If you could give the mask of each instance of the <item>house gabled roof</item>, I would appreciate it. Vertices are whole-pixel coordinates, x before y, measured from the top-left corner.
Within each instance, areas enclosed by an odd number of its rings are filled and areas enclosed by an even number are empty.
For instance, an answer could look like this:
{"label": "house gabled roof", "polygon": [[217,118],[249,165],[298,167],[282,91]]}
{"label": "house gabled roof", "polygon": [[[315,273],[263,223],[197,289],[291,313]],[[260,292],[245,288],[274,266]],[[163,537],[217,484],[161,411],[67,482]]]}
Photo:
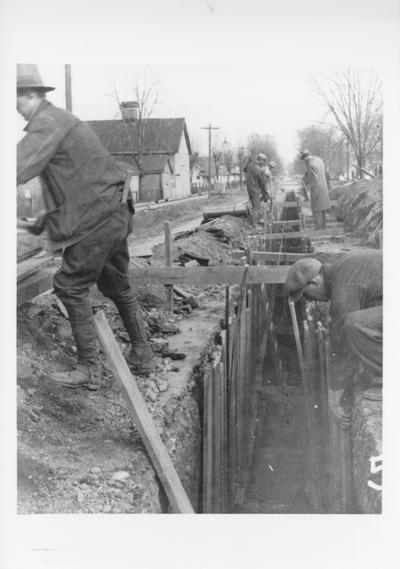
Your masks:
{"label": "house gabled roof", "polygon": [[[191,155],[191,149],[190,142],[186,125],[184,118],[148,118],[142,120],[143,134],[143,154],[168,154],[173,155],[178,152],[181,140],[183,135],[185,138],[189,153]],[[108,151],[113,155],[117,154],[126,155],[139,152],[139,121],[111,120],[101,120],[97,121],[86,121],[95,132]]]}

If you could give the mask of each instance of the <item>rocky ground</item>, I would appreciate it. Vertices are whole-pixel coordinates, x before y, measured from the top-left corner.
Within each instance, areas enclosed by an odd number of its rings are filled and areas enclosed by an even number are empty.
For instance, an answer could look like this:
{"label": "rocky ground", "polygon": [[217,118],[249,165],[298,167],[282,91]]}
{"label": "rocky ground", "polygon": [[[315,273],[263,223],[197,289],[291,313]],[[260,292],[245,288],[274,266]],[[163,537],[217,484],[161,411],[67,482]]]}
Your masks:
{"label": "rocky ground", "polygon": [[[18,512],[22,514],[35,513],[156,513],[169,511],[168,502],[128,411],[124,400],[102,357],[105,367],[102,387],[97,393],[84,390],[69,390],[53,383],[48,375],[76,357],[69,324],[52,294],[46,294],[18,309],[17,361],[18,427]],[[136,378],[141,393],[195,508],[199,508],[201,469],[201,389],[202,367],[208,362],[210,346],[223,316],[225,287],[182,287],[191,301],[176,298],[174,314],[165,311],[165,290],[163,286],[142,287],[138,292],[149,335],[157,356],[157,371],[148,378]],[[173,244],[173,262],[179,265],[210,265],[232,263],[231,251],[243,245],[249,226],[245,218],[225,217],[205,224],[196,231],[178,235]],[[350,212],[353,217],[344,219],[345,229],[355,222],[358,231],[365,219],[365,210],[354,205],[358,195],[366,191],[361,201],[379,199],[378,183],[358,182],[333,191],[340,195],[337,211],[339,219],[342,211]],[[103,309],[123,350],[128,348],[128,339],[112,304],[98,293],[93,291],[92,302],[95,307]],[[366,245],[365,235],[348,234],[344,236],[314,243],[319,251],[348,250]],[[152,259],[132,259],[137,264],[159,266],[164,264],[164,246],[155,247]],[[376,203],[370,208],[371,218],[379,219]],[[159,232],[164,222],[160,213],[156,224]],[[229,197],[222,197],[215,200],[223,205]],[[262,502],[263,497],[253,495],[252,499]]]}
{"label": "rocky ground", "polygon": [[[48,375],[75,359],[75,348],[69,324],[53,294],[46,294],[22,306],[18,311],[17,357],[18,445],[18,513],[156,513],[168,511],[168,503],[118,387],[109,371],[103,356],[104,371],[101,389],[95,393],[83,389],[69,390],[52,382]],[[201,468],[201,368],[208,359],[208,342],[213,340],[223,314],[224,289],[220,287],[182,287],[190,299],[175,298],[175,313],[167,312],[165,306],[165,290],[163,286],[147,286],[138,291],[149,336],[156,354],[157,371],[148,378],[135,377],[141,393],[195,508],[198,506]],[[215,264],[231,262],[230,251],[240,245],[249,223],[245,219],[228,217],[223,220],[219,219],[190,235],[183,235],[174,242],[173,262],[181,266],[186,263]],[[98,292],[93,291],[91,298],[94,309],[103,309],[123,351],[129,349],[128,339],[113,305]],[[161,265],[165,263],[163,246],[158,246],[152,260],[132,259],[139,264]]]}

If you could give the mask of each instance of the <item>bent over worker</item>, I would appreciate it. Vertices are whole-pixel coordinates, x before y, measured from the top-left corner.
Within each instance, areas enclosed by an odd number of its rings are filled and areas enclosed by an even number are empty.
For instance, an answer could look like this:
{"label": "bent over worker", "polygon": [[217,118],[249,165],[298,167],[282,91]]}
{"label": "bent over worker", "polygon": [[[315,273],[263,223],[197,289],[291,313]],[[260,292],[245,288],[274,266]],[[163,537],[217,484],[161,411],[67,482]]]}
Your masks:
{"label": "bent over worker", "polygon": [[324,229],[326,225],[326,212],[330,206],[326,170],[322,159],[316,156],[311,156],[307,150],[303,150],[300,154],[300,158],[306,163],[306,171],[303,180],[306,187],[310,191],[311,208],[314,221],[314,225],[316,229]]}
{"label": "bent over worker", "polygon": [[46,210],[42,220],[53,251],[62,250],[62,263],[53,280],[54,291],[66,307],[77,349],[78,364],[72,369],[52,374],[53,380],[68,387],[83,387],[99,389],[101,375],[92,308],[89,299],[89,289],[95,283],[103,294],[114,301],[131,340],[131,351],[127,359],[132,372],[147,374],[155,368],[153,353],[147,340],[143,318],[137,299],[131,288],[128,276],[129,255],[127,238],[132,229],[131,215],[133,206],[123,199],[125,173],[108,153],[89,126],[68,112],[54,106],[46,100],[46,92],[54,89],[44,85],[36,65],[20,64],[17,69],[17,110],[28,122],[25,128],[26,134],[17,146],[17,184],[25,183],[40,174],[43,185],[43,194]]}
{"label": "bent over worker", "polygon": [[330,300],[332,360],[332,382],[329,388],[329,404],[335,418],[342,427],[348,427],[350,417],[342,405],[342,398],[345,388],[350,388],[360,362],[363,369],[364,397],[380,399],[382,395],[382,313],[383,291],[383,260],[381,251],[367,250],[345,254],[333,264],[323,263],[313,258],[304,258],[295,263],[289,270],[286,281],[287,294],[297,301],[303,295],[306,299],[326,301]]}
{"label": "bent over worker", "polygon": [[261,153],[256,156],[256,162],[250,161],[244,169],[246,176],[246,182],[247,190],[251,206],[251,217],[252,225],[256,226],[259,219],[261,200],[267,202],[270,198],[267,189],[267,178],[264,173],[263,168],[267,163],[267,157]]}

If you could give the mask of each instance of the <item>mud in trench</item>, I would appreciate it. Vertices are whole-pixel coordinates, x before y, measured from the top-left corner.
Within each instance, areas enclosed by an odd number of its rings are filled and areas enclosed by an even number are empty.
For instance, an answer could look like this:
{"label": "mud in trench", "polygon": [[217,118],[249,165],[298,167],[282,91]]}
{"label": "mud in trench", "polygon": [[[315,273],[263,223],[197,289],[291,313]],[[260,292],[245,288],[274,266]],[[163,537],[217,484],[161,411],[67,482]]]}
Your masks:
{"label": "mud in trench", "polygon": [[[316,448],[317,464],[316,477],[311,470],[309,446],[302,386],[300,384],[287,387],[286,397],[279,386],[267,385],[260,391],[258,422],[253,459],[245,501],[241,507],[237,508],[237,512],[252,513],[288,514],[293,513],[325,513],[328,499],[327,491],[329,487],[328,464],[326,437],[323,430],[319,429]],[[319,499],[314,497],[319,490]]]}

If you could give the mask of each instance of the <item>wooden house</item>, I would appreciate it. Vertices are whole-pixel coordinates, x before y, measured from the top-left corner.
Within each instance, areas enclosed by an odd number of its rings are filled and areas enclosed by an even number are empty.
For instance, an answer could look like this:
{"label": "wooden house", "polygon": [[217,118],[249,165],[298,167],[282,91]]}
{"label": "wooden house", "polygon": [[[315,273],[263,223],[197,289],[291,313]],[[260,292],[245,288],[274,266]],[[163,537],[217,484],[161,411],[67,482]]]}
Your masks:
{"label": "wooden house", "polygon": [[158,201],[163,199],[170,200],[186,197],[191,194],[190,181],[190,162],[191,148],[185,118],[173,118],[169,119],[157,118],[137,119],[135,116],[118,120],[87,121],[111,155],[117,159],[136,166],[140,171],[140,184],[138,196],[138,201]]}

